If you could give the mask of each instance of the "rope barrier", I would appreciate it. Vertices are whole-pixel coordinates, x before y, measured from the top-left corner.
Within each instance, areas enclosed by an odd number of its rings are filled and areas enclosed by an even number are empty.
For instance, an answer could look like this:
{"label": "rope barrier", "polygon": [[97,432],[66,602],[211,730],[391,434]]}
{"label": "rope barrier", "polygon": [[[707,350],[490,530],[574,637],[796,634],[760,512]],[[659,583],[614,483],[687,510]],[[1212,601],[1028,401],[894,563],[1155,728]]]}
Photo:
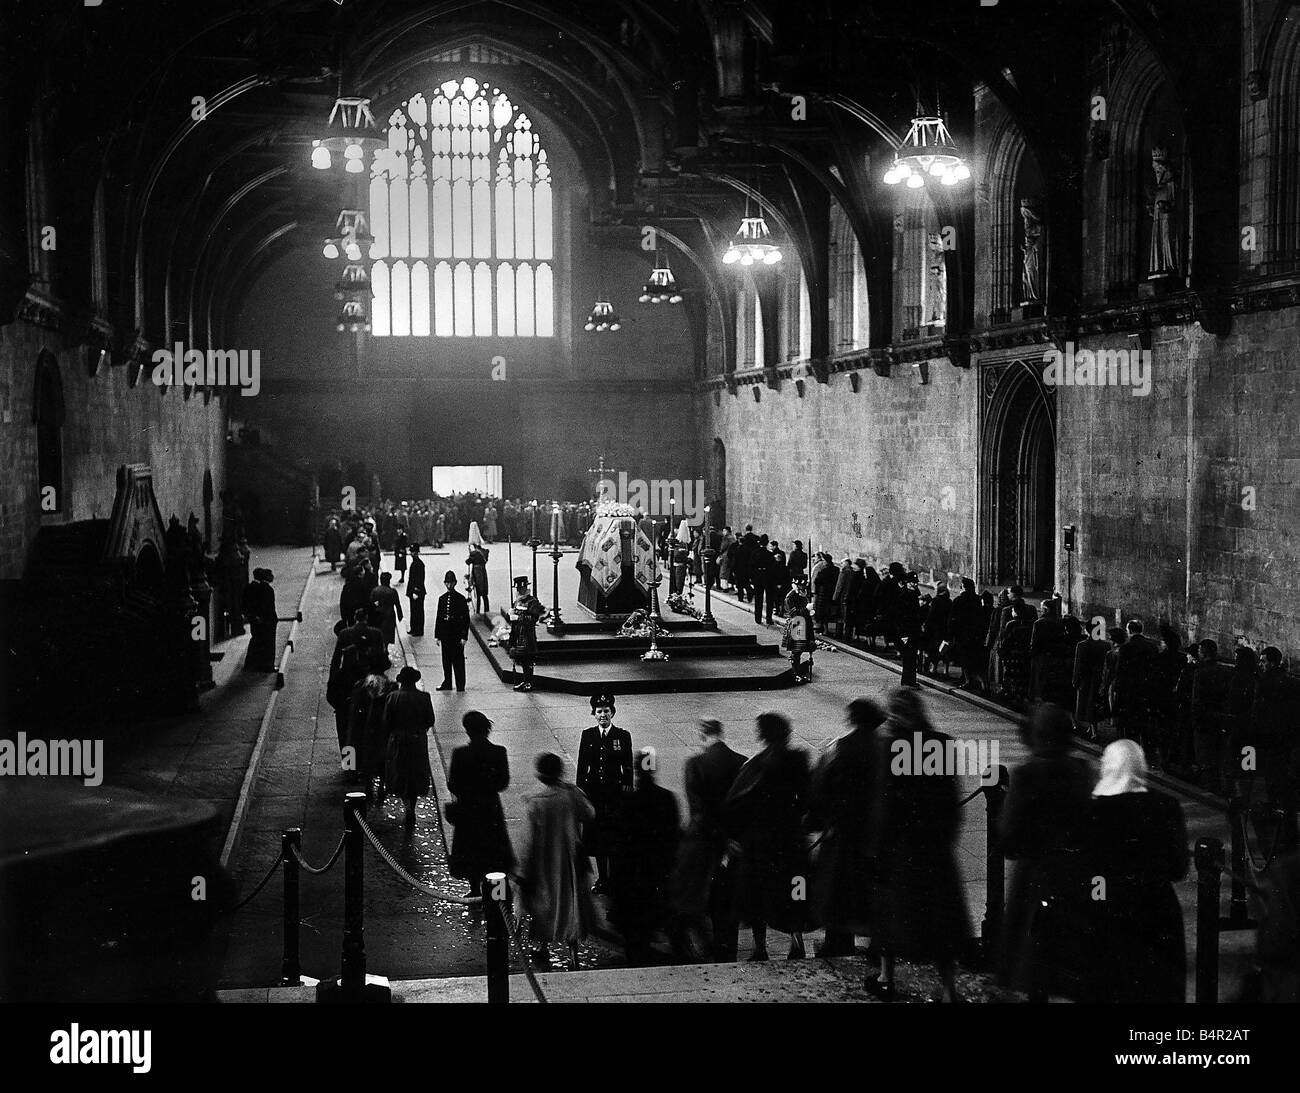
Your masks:
{"label": "rope barrier", "polygon": [[482,900],[481,896],[470,897],[457,896],[431,887],[416,879],[400,866],[378,839],[363,817],[358,814],[357,819],[360,829],[381,857],[396,874],[411,887],[441,901],[466,906],[481,906]]}
{"label": "rope barrier", "polygon": [[219,917],[234,913],[239,910],[252,900],[265,886],[269,881],[282,861],[283,856],[282,852],[278,852],[266,874],[249,895],[231,907],[218,911],[217,916]]}
{"label": "rope barrier", "polygon": [[519,943],[519,938],[522,928],[522,922],[515,916],[513,908],[508,906],[502,909],[506,920],[511,944],[521,964],[526,979],[538,1002],[545,1004],[549,1002],[536,978],[531,966],[531,961],[528,954],[524,952]]}
{"label": "rope barrier", "polygon": [[322,875],[330,870],[339,860],[343,852],[346,842],[346,836],[340,836],[339,842],[326,864],[321,867],[313,867],[304,859],[296,846],[291,847],[291,853],[300,867],[307,872],[314,875]]}
{"label": "rope barrier", "polygon": [[959,802],[958,807],[963,807],[984,791],[987,787],[980,785],[973,791]]}

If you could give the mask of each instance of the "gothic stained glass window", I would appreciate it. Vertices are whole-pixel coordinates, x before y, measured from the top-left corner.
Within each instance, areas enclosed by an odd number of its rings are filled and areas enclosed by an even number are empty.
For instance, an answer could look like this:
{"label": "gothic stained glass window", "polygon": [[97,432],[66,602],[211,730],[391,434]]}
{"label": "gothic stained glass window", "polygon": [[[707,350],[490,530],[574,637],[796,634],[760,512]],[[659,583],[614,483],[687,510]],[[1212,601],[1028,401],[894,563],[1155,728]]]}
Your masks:
{"label": "gothic stained glass window", "polygon": [[551,337],[555,332],[553,208],[553,186],[547,154],[531,121],[502,90],[468,77],[444,82],[427,96],[418,92],[389,115],[385,146],[375,154],[369,188],[374,336]]}

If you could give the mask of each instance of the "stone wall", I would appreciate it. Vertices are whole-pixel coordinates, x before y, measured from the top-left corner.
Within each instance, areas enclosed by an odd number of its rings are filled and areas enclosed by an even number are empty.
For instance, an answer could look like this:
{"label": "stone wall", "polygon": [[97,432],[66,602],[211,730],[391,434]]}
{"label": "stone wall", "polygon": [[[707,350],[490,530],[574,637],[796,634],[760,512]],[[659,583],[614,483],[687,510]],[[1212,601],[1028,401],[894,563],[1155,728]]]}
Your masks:
{"label": "stone wall", "polygon": [[[125,368],[102,367],[96,377],[89,376],[83,347],[67,348],[56,331],[20,320],[0,326],[0,513],[0,580],[21,577],[42,519],[51,523],[109,517],[115,498],[117,468],[124,463],[146,463],[152,467],[155,490],[164,520],[174,512],[184,521],[190,510],[203,519],[202,487],[205,470],[211,473],[216,495],[223,487],[225,476],[225,409],[219,398],[206,405],[200,395],[186,400],[178,388],[162,393],[145,372],[136,388],[129,387]],[[63,436],[63,510],[55,515],[41,515],[37,473],[37,428],[33,420],[36,367],[42,349],[58,359],[66,412]],[[220,501],[213,502],[214,538],[219,530]]]}
{"label": "stone wall", "polygon": [[852,391],[849,374],[834,374],[826,385],[808,379],[802,399],[793,382],[785,381],[778,392],[763,386],[741,386],[736,394],[706,395],[701,404],[701,450],[708,452],[716,437],[725,444],[727,520],[735,528],[750,522],[784,543],[795,538],[840,555],[862,556],[878,567],[897,559],[917,569],[969,573],[973,562],[976,411],[973,376],[942,359],[928,363],[929,383],[919,383],[919,368],[895,367],[887,378],[861,370],[859,392]]}

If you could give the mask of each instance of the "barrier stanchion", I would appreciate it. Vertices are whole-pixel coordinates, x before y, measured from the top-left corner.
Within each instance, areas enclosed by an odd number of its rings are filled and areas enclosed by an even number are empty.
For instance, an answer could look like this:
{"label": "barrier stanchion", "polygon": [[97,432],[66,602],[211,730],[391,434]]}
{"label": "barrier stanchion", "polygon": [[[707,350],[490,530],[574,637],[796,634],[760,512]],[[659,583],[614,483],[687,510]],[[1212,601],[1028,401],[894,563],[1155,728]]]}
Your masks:
{"label": "barrier stanchion", "polygon": [[1219,930],[1238,930],[1254,928],[1255,923],[1250,919],[1245,878],[1249,872],[1246,823],[1249,815],[1249,798],[1237,795],[1229,803],[1229,816],[1231,859],[1231,895],[1228,916],[1220,921]]}
{"label": "barrier stanchion", "polygon": [[505,1004],[509,1002],[509,932],[505,915],[505,909],[510,898],[509,881],[503,872],[492,872],[485,875],[481,889],[486,929],[486,953],[488,996],[488,1004]]}
{"label": "barrier stanchion", "polygon": [[300,913],[300,874],[297,853],[301,846],[301,828],[294,828],[283,831],[281,853],[284,868],[283,945],[282,968],[280,986],[301,986],[300,941],[299,933]]}
{"label": "barrier stanchion", "polygon": [[1195,844],[1194,861],[1197,873],[1196,948],[1196,969],[1195,1002],[1213,1004],[1218,1002],[1218,975],[1220,918],[1219,914],[1221,873],[1224,865],[1224,849],[1221,841],[1214,838],[1202,838]]}
{"label": "barrier stanchion", "polygon": [[1000,943],[1005,905],[1005,861],[999,829],[1002,811],[1009,788],[1009,775],[1006,766],[998,764],[996,781],[983,787],[986,805],[986,903],[985,914],[981,927],[981,950],[986,964],[991,963]]}
{"label": "barrier stanchion", "polygon": [[345,798],[345,834],[344,838],[345,900],[341,977],[336,980],[322,981],[317,988],[317,1002],[391,1002],[391,989],[386,978],[367,974],[364,944],[364,838],[362,830],[366,797],[363,792],[349,792]]}

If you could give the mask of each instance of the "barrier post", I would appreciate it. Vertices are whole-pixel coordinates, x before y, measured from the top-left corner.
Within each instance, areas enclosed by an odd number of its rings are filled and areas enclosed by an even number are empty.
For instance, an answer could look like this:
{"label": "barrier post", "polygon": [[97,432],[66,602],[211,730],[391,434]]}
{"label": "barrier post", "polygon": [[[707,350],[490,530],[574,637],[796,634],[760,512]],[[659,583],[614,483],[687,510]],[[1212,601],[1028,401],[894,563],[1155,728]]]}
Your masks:
{"label": "barrier post", "polygon": [[1194,861],[1197,874],[1197,913],[1195,1003],[1215,1004],[1218,1000],[1219,925],[1220,883],[1224,860],[1223,843],[1216,838],[1202,838],[1197,841],[1194,852]]}
{"label": "barrier post", "polygon": [[999,764],[996,770],[996,781],[984,787],[986,806],[986,902],[985,914],[981,927],[981,941],[982,955],[987,965],[992,963],[1001,940],[1005,903],[1005,860],[999,831],[1000,819],[1009,787],[1009,775],[1006,766]]}
{"label": "barrier post", "polygon": [[1230,875],[1231,893],[1228,917],[1222,920],[1219,925],[1220,930],[1237,930],[1254,928],[1255,923],[1250,920],[1245,879],[1248,873],[1247,833],[1246,828],[1249,812],[1249,798],[1237,795],[1229,803],[1229,815],[1231,856],[1231,871]]}
{"label": "barrier post", "polygon": [[362,792],[348,792],[345,797],[344,813],[346,829],[344,838],[345,898],[341,977],[336,980],[322,981],[317,990],[317,1002],[391,1002],[391,990],[386,978],[367,974],[364,941],[363,903],[364,899],[364,836],[360,824],[364,814],[367,796]]}
{"label": "barrier post", "polygon": [[489,1004],[505,1004],[509,1002],[509,933],[504,911],[511,897],[508,879],[503,872],[489,872],[480,884],[486,923],[486,955]]}
{"label": "barrier post", "polygon": [[283,863],[283,953],[280,986],[298,986],[302,985],[301,976],[299,924],[300,920],[300,870],[295,851],[301,847],[301,828],[283,830],[281,852]]}

